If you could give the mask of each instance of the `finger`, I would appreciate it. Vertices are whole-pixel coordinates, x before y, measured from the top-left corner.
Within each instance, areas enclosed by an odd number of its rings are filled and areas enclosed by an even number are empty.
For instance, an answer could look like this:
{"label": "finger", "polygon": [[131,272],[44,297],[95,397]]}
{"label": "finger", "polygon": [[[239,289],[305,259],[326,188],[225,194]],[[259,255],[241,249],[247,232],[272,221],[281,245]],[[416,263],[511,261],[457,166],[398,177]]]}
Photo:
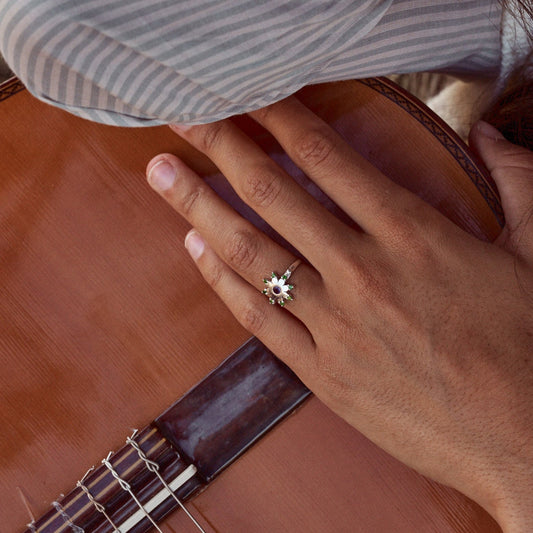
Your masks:
{"label": "finger", "polygon": [[[198,229],[219,257],[240,276],[259,291],[263,291],[266,287],[264,279],[270,278],[273,272],[278,276],[282,276],[289,265],[294,262],[294,255],[273,241],[238,214],[209,187],[201,178],[175,156],[166,154],[154,158],[147,167],[148,180],[152,187],[163,196],[172,207]],[[309,265],[301,264],[291,279],[291,285],[295,285],[294,289],[282,290],[280,303],[294,299],[287,308],[301,320],[306,321],[313,319],[315,306],[323,291],[323,284],[319,274]],[[280,285],[285,289],[289,283]]]}
{"label": "finger", "polygon": [[414,202],[417,206],[409,211],[418,210],[422,202],[413,194],[390,180],[368,161],[345,142],[343,138],[321,119],[293,96],[262,109],[252,112],[250,116],[273,134],[293,161],[354,220],[368,233],[375,235],[394,228],[398,214],[404,204],[410,205]]}
{"label": "finger", "polygon": [[309,373],[314,361],[315,345],[312,336],[306,327],[296,318],[277,306],[268,305],[267,300],[250,285],[241,278],[219,258],[215,252],[197,230],[193,229],[186,236],[185,245],[207,283],[212,287],[242,326],[259,339],[273,352],[287,364],[304,380]]}
{"label": "finger", "polygon": [[326,252],[333,247],[345,247],[352,234],[344,224],[321,205],[318,201],[305,191],[251,140],[230,121],[221,122],[184,129],[170,126],[196,148],[207,155],[217,166],[226,177],[240,197],[281,235],[299,250],[318,271],[326,271],[330,265]]}
{"label": "finger", "polygon": [[521,255],[530,262],[533,261],[533,152],[507,141],[497,129],[485,122],[478,122],[472,129],[470,135],[470,144],[484,162],[497,185],[505,215],[506,225],[497,243],[508,249]]}

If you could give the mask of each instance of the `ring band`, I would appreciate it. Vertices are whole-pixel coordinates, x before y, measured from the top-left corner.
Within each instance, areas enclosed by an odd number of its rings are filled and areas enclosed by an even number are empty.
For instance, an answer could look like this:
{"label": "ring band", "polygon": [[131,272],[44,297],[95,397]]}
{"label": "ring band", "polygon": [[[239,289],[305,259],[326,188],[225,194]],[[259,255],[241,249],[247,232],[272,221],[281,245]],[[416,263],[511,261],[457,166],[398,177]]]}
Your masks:
{"label": "ring band", "polygon": [[263,281],[267,287],[262,292],[269,298],[269,302],[273,305],[277,303],[282,307],[285,305],[286,301],[290,301],[294,299],[288,292],[294,288],[294,285],[286,284],[291,275],[300,264],[302,260],[296,259],[286,270],[282,276],[279,276],[273,272],[270,279],[265,278]]}

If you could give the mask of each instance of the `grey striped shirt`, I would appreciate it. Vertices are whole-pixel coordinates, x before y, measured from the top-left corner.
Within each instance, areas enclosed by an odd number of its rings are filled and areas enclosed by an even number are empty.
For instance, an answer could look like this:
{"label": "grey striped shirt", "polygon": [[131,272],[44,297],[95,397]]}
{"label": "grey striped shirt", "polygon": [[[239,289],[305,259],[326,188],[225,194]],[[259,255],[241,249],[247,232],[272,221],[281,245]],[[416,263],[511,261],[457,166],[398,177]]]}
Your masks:
{"label": "grey striped shirt", "polygon": [[90,120],[122,126],[139,126],[169,123],[202,123],[249,111],[277,101],[308,84],[384,74],[429,70],[497,76],[500,68],[500,36],[501,14],[497,0],[75,0],[0,0],[0,50],[12,68],[35,96]]}

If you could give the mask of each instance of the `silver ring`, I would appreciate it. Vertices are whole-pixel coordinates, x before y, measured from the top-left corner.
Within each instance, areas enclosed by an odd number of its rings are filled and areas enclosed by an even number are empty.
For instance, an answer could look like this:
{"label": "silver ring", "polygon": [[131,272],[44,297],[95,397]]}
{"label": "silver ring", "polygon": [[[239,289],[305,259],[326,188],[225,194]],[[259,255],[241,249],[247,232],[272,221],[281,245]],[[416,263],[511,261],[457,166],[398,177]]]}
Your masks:
{"label": "silver ring", "polygon": [[270,279],[265,278],[263,281],[267,287],[262,292],[269,298],[269,302],[273,305],[277,303],[282,307],[284,306],[287,301],[291,301],[294,299],[288,292],[294,288],[294,286],[287,283],[291,275],[300,264],[301,260],[297,259],[288,267],[282,276],[279,276],[273,272]]}

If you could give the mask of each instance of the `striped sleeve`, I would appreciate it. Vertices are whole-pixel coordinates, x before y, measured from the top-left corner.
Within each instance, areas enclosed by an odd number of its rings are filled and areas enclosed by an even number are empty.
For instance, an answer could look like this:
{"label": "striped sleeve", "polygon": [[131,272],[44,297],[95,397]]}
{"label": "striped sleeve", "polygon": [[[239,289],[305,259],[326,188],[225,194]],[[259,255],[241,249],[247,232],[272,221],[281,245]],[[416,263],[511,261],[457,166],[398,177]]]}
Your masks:
{"label": "striped sleeve", "polygon": [[0,50],[12,68],[36,97],[89,120],[121,126],[145,126],[168,123],[205,123],[259,108],[286,97],[306,84],[419,70],[436,70],[497,75],[500,62],[500,13],[497,0],[285,0],[0,0]]}

